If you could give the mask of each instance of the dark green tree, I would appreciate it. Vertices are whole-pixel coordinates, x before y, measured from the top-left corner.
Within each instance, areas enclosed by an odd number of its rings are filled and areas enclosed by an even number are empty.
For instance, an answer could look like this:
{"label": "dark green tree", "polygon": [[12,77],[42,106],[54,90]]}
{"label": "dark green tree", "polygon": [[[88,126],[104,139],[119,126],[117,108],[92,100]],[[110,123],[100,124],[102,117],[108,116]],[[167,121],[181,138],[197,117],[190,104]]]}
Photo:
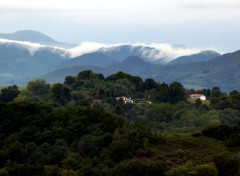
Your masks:
{"label": "dark green tree", "polygon": [[202,102],[200,98],[197,98],[195,102],[196,107],[200,107],[202,104]]}
{"label": "dark green tree", "polygon": [[6,88],[3,88],[1,91],[0,97],[0,101],[6,102],[7,103],[13,101],[20,93],[20,91],[19,91],[17,86],[15,85],[11,86],[10,86]]}
{"label": "dark green tree", "polygon": [[176,103],[180,101],[186,100],[186,95],[184,89],[184,88],[181,83],[177,82],[174,82],[170,84],[169,87],[170,102],[172,103]]}
{"label": "dark green tree", "polygon": [[223,95],[223,93],[221,91],[219,87],[213,87],[211,93],[211,98],[219,97]]}
{"label": "dark green tree", "polygon": [[232,91],[228,94],[231,96],[239,94],[239,91],[235,90]]}
{"label": "dark green tree", "polygon": [[69,88],[62,84],[61,84],[57,83],[59,84],[54,84],[51,88],[50,94],[50,98],[52,102],[62,105],[66,105],[70,100],[71,102],[72,96],[71,98],[71,93]]}

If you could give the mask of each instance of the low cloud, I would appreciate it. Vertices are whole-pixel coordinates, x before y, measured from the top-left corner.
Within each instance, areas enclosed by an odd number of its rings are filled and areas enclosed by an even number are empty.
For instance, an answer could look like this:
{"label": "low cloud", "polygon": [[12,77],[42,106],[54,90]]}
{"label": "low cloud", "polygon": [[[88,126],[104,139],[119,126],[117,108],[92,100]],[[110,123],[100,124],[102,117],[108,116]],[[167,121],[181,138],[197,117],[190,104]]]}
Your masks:
{"label": "low cloud", "polygon": [[194,54],[198,53],[202,51],[201,49],[195,49],[184,47],[175,47],[170,44],[158,43],[144,44],[146,43],[127,43],[109,44],[89,42],[84,42],[80,45],[77,47],[70,49],[66,49],[54,47],[46,46],[41,44],[28,42],[17,41],[4,39],[0,39],[0,45],[2,44],[13,45],[19,49],[28,50],[31,55],[34,55],[37,51],[46,49],[50,51],[50,52],[57,53],[61,56],[68,59],[73,58],[89,53],[100,51],[111,51],[115,49],[120,46],[127,45],[131,45],[133,50],[135,46],[136,47],[140,47],[138,54],[143,57],[146,58],[151,61],[155,61],[160,60],[166,62],[173,60],[178,57],[188,55]]}
{"label": "low cloud", "polygon": [[149,44],[141,43],[130,43],[110,44],[97,43],[89,42],[83,42],[82,44],[75,48],[68,50],[72,58],[80,56],[84,54],[85,54],[98,51],[100,49],[105,51],[110,50],[112,50],[117,47],[125,45],[130,45],[134,47],[141,47],[142,56],[146,57],[150,60],[156,60],[160,59],[166,62],[168,62],[178,57],[188,55],[195,54],[200,52],[203,50],[198,49],[194,49],[183,47],[175,47],[170,44],[163,44],[153,43]]}
{"label": "low cloud", "polygon": [[17,41],[5,39],[0,39],[0,44],[5,44],[10,45],[14,44],[17,47],[23,49],[27,49],[31,55],[32,55],[41,48],[46,47],[46,46],[36,43],[27,42]]}
{"label": "low cloud", "polygon": [[97,51],[98,50],[101,48],[106,47],[108,47],[108,45],[100,43],[88,42],[83,42],[82,44],[74,48],[68,50],[68,51],[70,54],[70,55],[72,58],[80,56],[84,54],[85,54]]}
{"label": "low cloud", "polygon": [[70,52],[62,48],[48,46],[37,43],[34,43],[22,41],[17,41],[13,40],[3,39],[0,38],[0,45],[2,44],[9,45],[13,46],[13,45],[18,48],[23,50],[27,50],[29,53],[29,54],[33,56],[36,52],[43,49],[47,49],[51,51],[51,52],[58,53],[63,57],[68,57]]}
{"label": "low cloud", "polygon": [[166,63],[167,62],[177,58],[181,56],[190,55],[198,53],[202,51],[203,50],[197,49],[193,49],[185,47],[173,47],[172,45],[168,44],[160,44],[154,43],[150,45],[151,47],[155,48],[160,51],[160,52],[155,55],[152,56],[153,59],[165,58]]}

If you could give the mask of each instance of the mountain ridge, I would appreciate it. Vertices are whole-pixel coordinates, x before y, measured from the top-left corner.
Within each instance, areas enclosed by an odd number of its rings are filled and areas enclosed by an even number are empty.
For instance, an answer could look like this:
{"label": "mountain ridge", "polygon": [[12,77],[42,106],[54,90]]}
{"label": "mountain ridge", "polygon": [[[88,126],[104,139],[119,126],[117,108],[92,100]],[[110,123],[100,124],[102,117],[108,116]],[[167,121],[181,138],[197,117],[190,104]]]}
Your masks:
{"label": "mountain ridge", "polygon": [[219,56],[220,56],[222,55],[214,51],[210,50],[204,50],[206,51],[201,51],[200,53],[184,56],[179,57],[169,62],[168,64],[170,64],[185,63],[190,62],[198,62],[207,61]]}
{"label": "mountain ridge", "polygon": [[69,49],[78,46],[74,44],[63,43],[65,42],[60,42],[56,41],[50,37],[40,32],[33,30],[21,30],[13,33],[0,33],[0,38],[5,39],[13,40],[18,41],[37,43],[44,45],[57,47]]}

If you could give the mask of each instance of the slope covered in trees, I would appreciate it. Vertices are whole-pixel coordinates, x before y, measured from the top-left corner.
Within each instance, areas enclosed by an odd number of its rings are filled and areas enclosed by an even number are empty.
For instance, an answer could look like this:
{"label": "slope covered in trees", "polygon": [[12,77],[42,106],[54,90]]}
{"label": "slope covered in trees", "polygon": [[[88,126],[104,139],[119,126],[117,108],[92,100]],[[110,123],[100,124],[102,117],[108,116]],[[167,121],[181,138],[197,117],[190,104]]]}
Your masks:
{"label": "slope covered in trees", "polygon": [[[30,81],[24,90],[19,90],[17,86],[11,86],[0,89],[0,175],[9,176],[35,175],[86,176],[92,175],[113,176],[152,176],[156,175],[167,176],[214,176],[239,175],[240,164],[239,150],[240,142],[239,132],[240,110],[239,106],[240,100],[240,95],[238,91],[232,91],[229,95],[225,94],[216,86],[212,89],[194,90],[185,89],[180,83],[174,82],[170,84],[158,83],[152,79],[143,80],[139,77],[119,72],[104,78],[103,74],[97,74],[87,70],[80,73],[76,76],[67,76],[64,83],[49,84],[43,80],[36,80]],[[209,103],[202,101],[189,101],[188,94],[199,93],[206,95]],[[133,103],[126,103],[115,99],[123,96],[131,98]]]}

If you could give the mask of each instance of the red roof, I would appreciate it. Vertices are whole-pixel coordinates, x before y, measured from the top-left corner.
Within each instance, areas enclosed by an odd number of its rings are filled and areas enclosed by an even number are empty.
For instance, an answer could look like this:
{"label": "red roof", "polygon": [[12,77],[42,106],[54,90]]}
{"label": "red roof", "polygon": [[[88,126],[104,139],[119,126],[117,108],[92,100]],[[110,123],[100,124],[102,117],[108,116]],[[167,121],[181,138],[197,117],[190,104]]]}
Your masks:
{"label": "red roof", "polygon": [[192,94],[188,96],[192,97],[200,97],[205,95],[202,94]]}

